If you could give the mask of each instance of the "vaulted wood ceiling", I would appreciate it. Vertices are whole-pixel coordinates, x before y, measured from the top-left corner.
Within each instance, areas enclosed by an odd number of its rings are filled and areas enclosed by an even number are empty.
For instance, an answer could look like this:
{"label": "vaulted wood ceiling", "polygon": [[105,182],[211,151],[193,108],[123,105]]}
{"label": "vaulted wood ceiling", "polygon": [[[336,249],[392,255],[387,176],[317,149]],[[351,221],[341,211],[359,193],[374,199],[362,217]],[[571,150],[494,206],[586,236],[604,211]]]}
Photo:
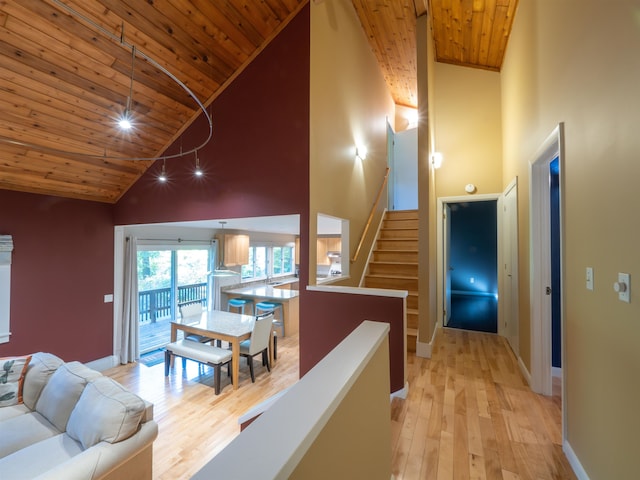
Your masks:
{"label": "vaulted wood ceiling", "polygon": [[[153,161],[118,159],[125,157],[145,158],[159,156],[201,112],[260,53],[309,0],[225,0],[166,0],[161,2],[134,0],[0,0],[0,188],[113,203],[142,175]],[[417,105],[416,82],[415,35],[416,17],[430,11],[437,61],[499,71],[518,0],[352,0],[396,104],[411,106]],[[145,126],[125,135],[118,129],[115,121],[123,112],[130,97],[135,123]],[[200,105],[176,82],[169,79],[167,70],[198,97]],[[131,44],[139,50],[133,57]]]}

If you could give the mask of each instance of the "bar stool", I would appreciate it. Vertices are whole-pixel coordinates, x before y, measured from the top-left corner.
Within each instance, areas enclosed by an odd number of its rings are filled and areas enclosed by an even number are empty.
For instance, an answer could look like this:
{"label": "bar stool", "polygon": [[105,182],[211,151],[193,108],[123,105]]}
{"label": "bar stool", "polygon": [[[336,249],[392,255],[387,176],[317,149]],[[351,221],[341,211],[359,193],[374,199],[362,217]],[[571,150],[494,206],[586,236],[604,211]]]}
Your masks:
{"label": "bar stool", "polygon": [[[255,312],[257,316],[262,312],[274,312],[274,318],[273,323],[276,327],[281,329],[282,334],[283,338],[285,336],[284,317],[284,312],[283,308],[282,303],[278,302],[271,302],[264,301],[256,304],[255,307]],[[281,312],[278,318],[275,313],[278,309]]]}
{"label": "bar stool", "polygon": [[252,314],[255,310],[254,306],[254,302],[252,299],[240,298],[233,298],[228,300],[228,311],[231,311],[232,308],[237,308],[241,314],[245,314],[245,305],[251,305],[252,309]]}

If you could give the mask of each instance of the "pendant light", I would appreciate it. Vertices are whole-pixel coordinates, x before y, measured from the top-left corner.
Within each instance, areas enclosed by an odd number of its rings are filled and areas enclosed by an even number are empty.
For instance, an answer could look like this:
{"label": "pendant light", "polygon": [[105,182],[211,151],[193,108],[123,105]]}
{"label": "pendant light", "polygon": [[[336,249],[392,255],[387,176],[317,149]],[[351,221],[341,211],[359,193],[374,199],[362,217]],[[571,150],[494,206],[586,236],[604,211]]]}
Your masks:
{"label": "pendant light", "polygon": [[[215,277],[227,277],[238,276],[241,274],[231,269],[226,268],[224,264],[224,256],[222,253],[221,257],[222,259],[218,268],[214,270],[211,274]],[[219,223],[223,232],[222,237],[224,240],[224,227],[227,222],[225,221],[219,221]],[[224,243],[222,243],[222,248],[224,248]]]}

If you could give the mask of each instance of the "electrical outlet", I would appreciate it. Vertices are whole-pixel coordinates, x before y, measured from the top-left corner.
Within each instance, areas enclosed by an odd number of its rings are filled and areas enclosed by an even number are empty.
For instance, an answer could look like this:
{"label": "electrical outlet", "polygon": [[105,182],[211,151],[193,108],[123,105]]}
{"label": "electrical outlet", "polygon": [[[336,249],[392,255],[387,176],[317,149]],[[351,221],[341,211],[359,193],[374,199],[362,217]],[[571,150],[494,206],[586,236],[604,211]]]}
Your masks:
{"label": "electrical outlet", "polygon": [[626,273],[618,273],[618,281],[614,283],[614,289],[618,294],[619,300],[630,304],[630,275]]}

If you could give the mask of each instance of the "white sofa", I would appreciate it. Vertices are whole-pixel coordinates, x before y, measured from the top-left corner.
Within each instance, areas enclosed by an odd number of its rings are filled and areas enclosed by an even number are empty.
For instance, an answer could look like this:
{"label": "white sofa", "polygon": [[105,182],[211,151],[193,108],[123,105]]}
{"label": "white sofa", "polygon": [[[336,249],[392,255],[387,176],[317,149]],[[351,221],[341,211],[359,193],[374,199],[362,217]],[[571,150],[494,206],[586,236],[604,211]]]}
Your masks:
{"label": "white sofa", "polygon": [[4,480],[36,479],[40,480],[51,479],[152,479],[152,445],[158,433],[158,427],[153,418],[152,405],[127,390],[117,382],[78,362],[64,362],[53,354],[40,352],[33,354],[24,377],[23,390],[23,402],[16,405],[0,407],[0,478]]}

